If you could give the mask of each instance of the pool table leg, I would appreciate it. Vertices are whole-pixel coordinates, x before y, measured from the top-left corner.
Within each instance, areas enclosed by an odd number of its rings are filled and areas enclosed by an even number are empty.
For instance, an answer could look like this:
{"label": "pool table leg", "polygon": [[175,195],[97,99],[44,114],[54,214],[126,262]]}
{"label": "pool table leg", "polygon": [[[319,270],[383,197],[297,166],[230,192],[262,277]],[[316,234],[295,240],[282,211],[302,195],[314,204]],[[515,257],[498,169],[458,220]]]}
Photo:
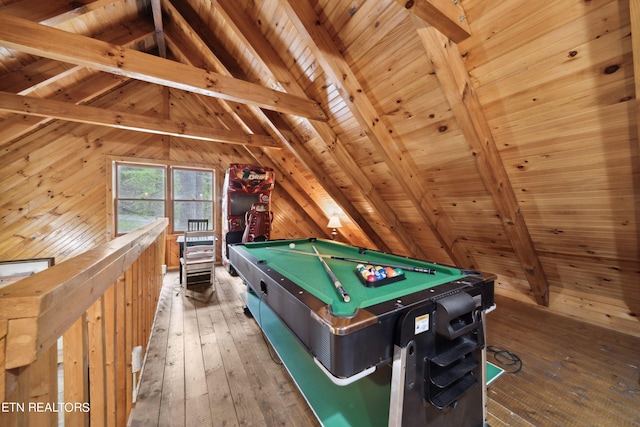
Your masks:
{"label": "pool table leg", "polygon": [[391,389],[390,398],[388,427],[401,427],[402,423],[405,381],[407,354],[409,346],[401,347],[394,345],[394,353],[392,367]]}
{"label": "pool table leg", "polygon": [[[486,366],[487,362],[486,351],[486,345],[484,345],[481,350],[482,360],[482,387],[482,406],[483,426],[488,426],[487,419],[487,407],[488,403],[487,396],[487,373]],[[481,314],[483,335],[486,341],[486,310],[482,310]]]}

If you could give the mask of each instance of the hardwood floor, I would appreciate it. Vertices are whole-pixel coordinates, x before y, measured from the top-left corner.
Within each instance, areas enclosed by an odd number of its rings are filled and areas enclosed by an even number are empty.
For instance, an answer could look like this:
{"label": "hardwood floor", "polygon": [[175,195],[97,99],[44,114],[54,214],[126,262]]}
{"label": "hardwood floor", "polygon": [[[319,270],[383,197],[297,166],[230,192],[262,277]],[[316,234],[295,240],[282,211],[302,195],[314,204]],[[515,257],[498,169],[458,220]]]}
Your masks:
{"label": "hardwood floor", "polygon": [[[244,315],[241,294],[245,291],[242,282],[219,267],[216,274],[218,282],[216,293],[205,303],[202,293],[189,290],[187,298],[182,295],[177,273],[168,273],[165,277],[161,300],[137,401],[129,421],[131,427],[144,426],[319,426],[315,416],[264,339],[255,321]],[[506,349],[518,355],[524,364],[516,374],[505,373],[488,387],[488,423],[492,426],[640,426],[640,339],[620,334],[547,313],[539,309],[498,297],[496,310],[488,314],[487,344]]]}
{"label": "hardwood floor", "polygon": [[[514,425],[529,425],[524,422],[539,426],[640,426],[640,339],[548,313],[538,308],[504,298],[496,298],[497,309],[489,314],[487,324],[489,345],[506,348],[520,356],[523,363],[523,369],[516,374],[502,376],[488,388],[490,422],[491,426]],[[518,423],[514,416],[521,417],[523,423]]]}
{"label": "hardwood floor", "polygon": [[278,359],[272,354],[254,320],[245,316],[240,294],[245,291],[240,279],[232,277],[220,266],[216,273],[218,284],[213,296],[189,289],[184,297],[175,272],[166,275],[152,340],[136,405],[129,422],[130,426],[299,426],[318,425],[314,415],[280,363],[273,362]]}

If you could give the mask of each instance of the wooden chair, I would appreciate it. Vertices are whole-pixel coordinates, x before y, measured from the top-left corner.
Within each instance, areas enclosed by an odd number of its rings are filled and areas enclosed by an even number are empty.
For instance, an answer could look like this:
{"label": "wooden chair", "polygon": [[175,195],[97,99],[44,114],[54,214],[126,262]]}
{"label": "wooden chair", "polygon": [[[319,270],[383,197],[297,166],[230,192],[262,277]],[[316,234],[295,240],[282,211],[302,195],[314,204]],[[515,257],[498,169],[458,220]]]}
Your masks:
{"label": "wooden chair", "polygon": [[187,227],[187,231],[201,231],[208,230],[208,219],[188,219]]}
{"label": "wooden chair", "polygon": [[215,291],[215,239],[213,231],[209,230],[207,231],[187,231],[184,235],[184,242],[183,257],[180,259],[182,271],[182,284],[186,296],[189,286],[200,285],[206,294],[206,288],[211,288],[211,295],[205,300],[208,300]]}

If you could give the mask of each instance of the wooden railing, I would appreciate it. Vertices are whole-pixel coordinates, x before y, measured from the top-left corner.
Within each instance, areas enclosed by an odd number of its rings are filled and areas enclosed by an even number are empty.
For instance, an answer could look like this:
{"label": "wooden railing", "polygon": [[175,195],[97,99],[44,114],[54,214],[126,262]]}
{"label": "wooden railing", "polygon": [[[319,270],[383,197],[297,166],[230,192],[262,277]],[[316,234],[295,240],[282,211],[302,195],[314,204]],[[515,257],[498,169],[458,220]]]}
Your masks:
{"label": "wooden railing", "polygon": [[132,368],[132,350],[141,345],[143,358],[150,335],[162,284],[162,266],[165,255],[165,237],[168,220],[164,218],[30,277],[25,278],[0,290],[0,426],[55,426],[64,421],[64,426],[125,426],[132,406],[132,398],[135,386]]}

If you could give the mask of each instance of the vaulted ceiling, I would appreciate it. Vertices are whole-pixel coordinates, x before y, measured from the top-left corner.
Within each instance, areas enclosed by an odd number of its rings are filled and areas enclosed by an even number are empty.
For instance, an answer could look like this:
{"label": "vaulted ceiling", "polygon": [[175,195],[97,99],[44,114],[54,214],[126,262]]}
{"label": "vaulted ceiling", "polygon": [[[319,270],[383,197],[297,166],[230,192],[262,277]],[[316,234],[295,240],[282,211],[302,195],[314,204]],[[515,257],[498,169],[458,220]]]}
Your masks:
{"label": "vaulted ceiling", "polygon": [[343,223],[339,238],[350,243],[500,274],[504,291],[544,306],[569,303],[571,315],[578,315],[585,293],[606,312],[598,323],[616,322],[637,326],[638,289],[627,282],[640,274],[638,240],[638,92],[632,55],[640,49],[631,35],[640,18],[637,1],[552,1],[541,9],[531,1],[441,0],[88,0],[74,1],[0,0],[0,145],[6,152],[16,149],[18,141],[52,123],[75,123],[164,136],[191,161],[208,151],[221,168],[233,162],[261,163],[277,170],[274,231],[276,238],[325,233],[329,215],[338,214]]}

